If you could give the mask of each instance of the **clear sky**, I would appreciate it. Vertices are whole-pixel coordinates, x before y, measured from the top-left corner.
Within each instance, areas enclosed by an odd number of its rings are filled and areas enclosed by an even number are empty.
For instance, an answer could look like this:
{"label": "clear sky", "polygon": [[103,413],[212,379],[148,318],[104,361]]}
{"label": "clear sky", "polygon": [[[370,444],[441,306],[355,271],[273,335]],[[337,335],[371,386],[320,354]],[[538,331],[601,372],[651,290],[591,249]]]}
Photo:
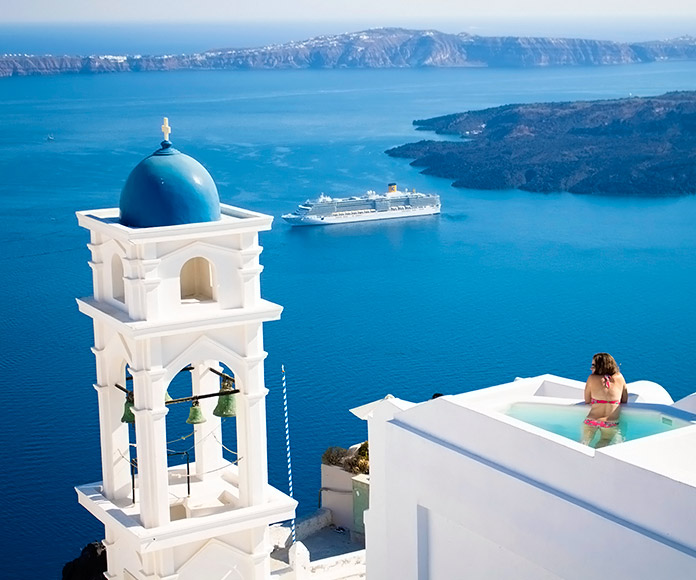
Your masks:
{"label": "clear sky", "polygon": [[2,0],[2,26],[11,23],[116,23],[181,22],[250,23],[273,26],[283,25],[314,34],[344,32],[382,26],[401,26],[415,28],[433,28],[446,32],[466,32],[483,35],[569,36],[615,40],[634,40],[663,38],[688,34],[696,37],[696,0],[519,0],[220,0]]}
{"label": "clear sky", "polygon": [[41,22],[54,21],[100,21],[107,20],[130,21],[194,20],[201,21],[282,20],[293,21],[324,20],[379,20],[385,22],[396,20],[467,20],[522,17],[526,19],[619,18],[634,17],[685,18],[696,19],[696,2],[687,0],[583,0],[572,2],[561,0],[352,0],[255,0],[113,0],[26,0],[20,1],[2,0],[2,10],[4,22],[29,21]]}

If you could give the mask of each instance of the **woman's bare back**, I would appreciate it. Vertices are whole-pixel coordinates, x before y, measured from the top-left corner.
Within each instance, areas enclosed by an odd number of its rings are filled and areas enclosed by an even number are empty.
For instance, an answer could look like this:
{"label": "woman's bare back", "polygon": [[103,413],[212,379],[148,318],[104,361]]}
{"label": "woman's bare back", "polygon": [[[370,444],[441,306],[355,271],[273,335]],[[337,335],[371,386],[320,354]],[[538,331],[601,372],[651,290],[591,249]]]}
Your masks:
{"label": "woman's bare back", "polygon": [[614,421],[618,420],[620,412],[619,404],[627,402],[627,393],[625,380],[621,373],[615,373],[614,375],[600,376],[602,375],[591,374],[587,380],[585,390],[585,403],[593,405],[587,417],[591,419],[609,421]]}

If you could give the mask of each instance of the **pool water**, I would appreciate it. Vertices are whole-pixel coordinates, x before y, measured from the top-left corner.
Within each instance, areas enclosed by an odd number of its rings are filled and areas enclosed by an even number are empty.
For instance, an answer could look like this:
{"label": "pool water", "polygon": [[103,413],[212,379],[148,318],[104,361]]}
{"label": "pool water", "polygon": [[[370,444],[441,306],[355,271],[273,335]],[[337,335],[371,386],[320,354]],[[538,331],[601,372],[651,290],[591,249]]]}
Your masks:
{"label": "pool water", "polygon": [[[512,404],[505,413],[509,416],[570,439],[580,442],[583,422],[587,415],[589,407],[585,405],[568,405],[522,402]],[[653,408],[623,407],[621,413],[618,432],[612,443],[625,442],[695,424],[690,418],[690,414],[682,413],[686,418],[677,417],[671,414],[667,414]],[[590,445],[593,447],[599,437],[599,429]]]}

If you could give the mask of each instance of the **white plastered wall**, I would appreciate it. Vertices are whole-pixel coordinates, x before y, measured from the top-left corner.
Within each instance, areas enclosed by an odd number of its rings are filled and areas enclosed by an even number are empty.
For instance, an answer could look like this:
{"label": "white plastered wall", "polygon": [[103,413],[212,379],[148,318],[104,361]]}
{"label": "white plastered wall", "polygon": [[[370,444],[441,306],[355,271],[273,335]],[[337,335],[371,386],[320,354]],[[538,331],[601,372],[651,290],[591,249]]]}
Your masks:
{"label": "white plastered wall", "polygon": [[[93,318],[100,414],[103,481],[101,485],[77,489],[82,503],[105,524],[109,579],[168,580],[172,578],[232,578],[237,572],[244,580],[270,577],[268,524],[294,515],[294,501],[267,485],[267,466],[263,338],[262,322],[279,318],[282,308],[261,299],[258,231],[269,228],[272,218],[225,205],[221,222],[136,230],[117,224],[117,209],[78,213],[79,224],[90,230],[94,292],[93,297],[78,300],[81,311]],[[220,363],[226,365],[235,377],[237,413],[238,470],[224,476],[235,489],[234,510],[207,509],[204,504],[195,517],[178,515],[172,522],[166,453],[165,390],[178,371],[192,363],[192,395],[217,392],[220,378],[208,369],[221,370]],[[220,420],[212,414],[216,398],[201,399],[208,421],[195,427],[195,477],[201,482],[213,471],[211,486],[219,485],[222,450],[218,441],[206,435],[219,428]],[[181,300],[181,269],[191,258],[202,258],[213,267],[213,301]],[[128,437],[128,426],[120,422],[125,395],[113,385],[126,385],[126,365],[134,380],[127,385],[134,391],[138,464],[138,507],[132,508]],[[123,301],[116,298],[121,285],[114,277],[123,268]],[[146,540],[150,529],[162,548]]]}
{"label": "white plastered wall", "polygon": [[[585,578],[597,571],[596,562],[602,562],[602,573],[616,578],[696,577],[696,523],[684,515],[695,503],[694,487],[633,463],[630,456],[639,452],[640,439],[597,452],[569,440],[540,437],[534,429],[526,430],[455,403],[456,397],[444,397],[402,412],[381,413],[378,408],[370,422],[371,494],[367,523],[367,572],[373,580],[390,578],[444,580],[452,578]],[[674,432],[651,437],[654,446],[678,436]],[[694,426],[679,430],[690,442]]]}

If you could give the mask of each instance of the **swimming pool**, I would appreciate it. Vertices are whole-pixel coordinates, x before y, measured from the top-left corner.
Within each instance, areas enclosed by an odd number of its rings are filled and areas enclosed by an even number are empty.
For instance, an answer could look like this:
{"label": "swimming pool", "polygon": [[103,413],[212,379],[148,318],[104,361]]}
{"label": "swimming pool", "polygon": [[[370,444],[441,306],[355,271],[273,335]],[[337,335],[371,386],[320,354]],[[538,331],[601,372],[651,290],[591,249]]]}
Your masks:
{"label": "swimming pool", "polygon": [[[547,403],[519,402],[511,405],[504,414],[575,441],[580,441],[583,422],[589,410],[589,405],[567,405]],[[677,410],[668,411],[669,407],[664,407],[664,412],[655,405],[645,405],[645,409],[635,406],[622,407],[619,425],[619,434],[611,443],[617,443],[641,438],[695,424],[696,416]],[[598,432],[591,444],[593,447],[599,437]]]}

